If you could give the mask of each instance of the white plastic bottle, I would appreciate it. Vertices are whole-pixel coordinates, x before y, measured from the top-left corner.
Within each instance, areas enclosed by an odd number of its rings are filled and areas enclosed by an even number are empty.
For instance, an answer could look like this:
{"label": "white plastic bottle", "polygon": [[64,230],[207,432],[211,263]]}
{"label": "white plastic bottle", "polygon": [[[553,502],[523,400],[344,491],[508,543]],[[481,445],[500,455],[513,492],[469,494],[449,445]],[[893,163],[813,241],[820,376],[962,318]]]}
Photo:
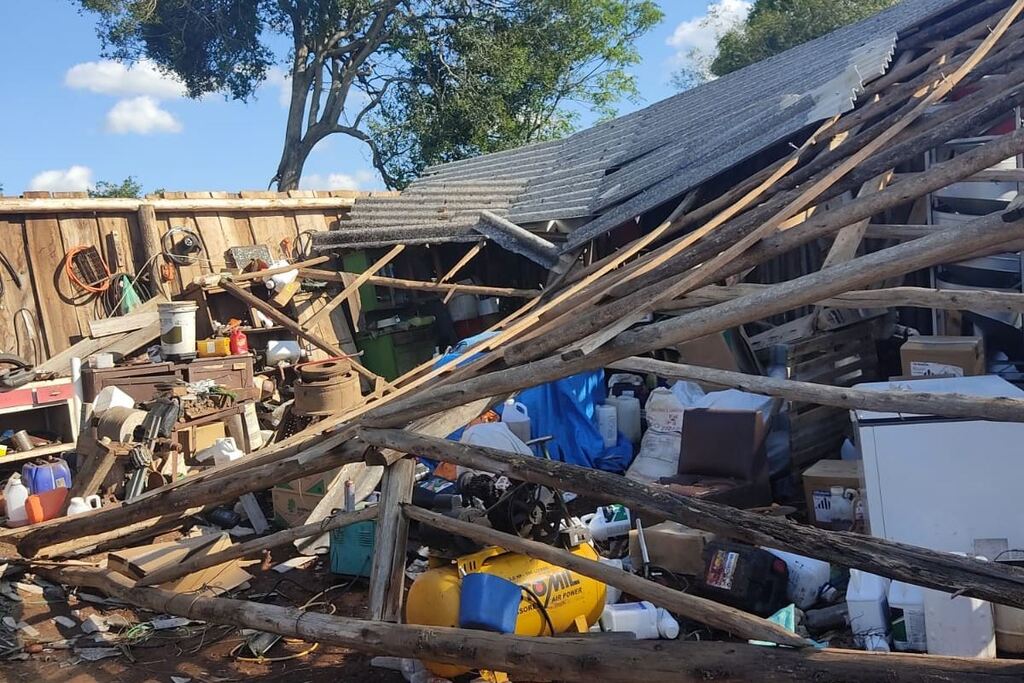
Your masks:
{"label": "white plastic bottle", "polygon": [[26,501],[30,494],[29,490],[22,481],[20,474],[14,472],[9,479],[4,489],[6,519],[8,527],[18,527],[26,525],[28,521],[26,506]]}
{"label": "white plastic bottle", "polygon": [[601,404],[596,406],[596,415],[598,430],[602,438],[603,444],[607,449],[616,445],[618,436],[618,429],[617,410],[616,406],[608,404]]}
{"label": "white plastic bottle", "polygon": [[609,398],[608,402],[614,404],[617,410],[617,420],[618,430],[634,445],[639,443],[641,439],[641,412],[640,401],[630,391],[618,396]]}
{"label": "white plastic bottle", "polygon": [[632,528],[632,520],[630,510],[621,504],[614,504],[600,507],[593,513],[581,516],[581,522],[587,526],[594,540],[603,542],[616,537],[627,536]]}
{"label": "white plastic bottle", "polygon": [[769,548],[763,548],[786,563],[788,572],[787,596],[799,609],[807,609],[816,603],[824,587],[829,583],[831,568],[829,563],[823,561]]}
{"label": "white plastic bottle", "polygon": [[527,407],[513,398],[510,398],[505,401],[501,416],[501,421],[508,426],[511,431],[524,443],[530,441],[531,437],[531,423]]}
{"label": "white plastic bottle", "polygon": [[600,619],[602,631],[625,632],[633,632],[638,639],[674,639],[678,637],[680,630],[678,622],[665,610],[657,607],[648,601],[643,602],[606,605]]}
{"label": "white plastic bottle", "polygon": [[924,588],[899,581],[892,581],[888,593],[891,630],[894,650],[903,652],[907,651],[922,652],[927,651],[926,627],[926,619],[924,603]]}
{"label": "white plastic bottle", "polygon": [[889,625],[887,598],[890,580],[882,577],[855,569],[851,569],[846,599],[851,628],[857,647],[864,647],[867,642],[888,641]]}

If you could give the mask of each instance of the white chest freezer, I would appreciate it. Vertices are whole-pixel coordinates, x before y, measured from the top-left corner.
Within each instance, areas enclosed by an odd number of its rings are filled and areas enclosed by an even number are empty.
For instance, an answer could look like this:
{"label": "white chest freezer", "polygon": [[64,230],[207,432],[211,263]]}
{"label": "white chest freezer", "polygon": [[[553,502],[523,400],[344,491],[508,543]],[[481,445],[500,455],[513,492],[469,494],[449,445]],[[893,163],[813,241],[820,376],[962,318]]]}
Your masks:
{"label": "white chest freezer", "polygon": [[[871,535],[938,550],[976,554],[992,554],[988,549],[1024,549],[1024,424],[857,410],[853,415],[859,445],[863,456],[867,513]],[[1024,398],[1024,392],[997,376],[928,379],[861,384],[858,388],[968,394],[977,396]]]}

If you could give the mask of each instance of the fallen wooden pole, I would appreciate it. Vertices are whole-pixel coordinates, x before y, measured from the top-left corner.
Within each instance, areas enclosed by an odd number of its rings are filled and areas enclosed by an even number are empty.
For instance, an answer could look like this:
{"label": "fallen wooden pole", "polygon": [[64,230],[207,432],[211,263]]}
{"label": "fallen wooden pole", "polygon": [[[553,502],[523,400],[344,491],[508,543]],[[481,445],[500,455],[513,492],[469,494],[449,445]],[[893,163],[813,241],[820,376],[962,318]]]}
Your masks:
{"label": "fallen wooden pole", "polygon": [[610,368],[632,372],[651,373],[667,379],[680,379],[702,382],[739,389],[751,393],[855,410],[860,409],[896,413],[926,415],[941,414],[945,416],[987,420],[1024,422],[1024,400],[1018,399],[981,397],[956,394],[915,392],[902,390],[876,391],[773,378],[638,357],[632,357],[608,364]]}
{"label": "fallen wooden pole", "polygon": [[622,476],[568,464],[394,430],[362,428],[359,436],[368,444],[467,467],[505,475],[512,479],[534,483],[572,492],[604,502],[620,503],[636,511],[667,519],[755,545],[772,547],[826,560],[839,566],[852,567],[921,586],[962,594],[1016,607],[1024,607],[1024,570],[999,563],[982,561],[849,532],[831,532],[778,517],[767,516],[673,493],[666,488],[645,485]]}
{"label": "fallen wooden pole", "polygon": [[187,507],[180,511],[121,526],[109,531],[76,538],[44,547],[34,554],[34,559],[43,558],[57,558],[78,556],[131,546],[181,526],[187,518],[202,512],[203,506]]}
{"label": "fallen wooden pole", "polygon": [[1024,677],[1024,662],[1001,659],[986,660],[918,655],[765,647],[745,644],[690,641],[639,641],[582,635],[575,637],[530,637],[473,630],[393,624],[348,618],[259,603],[134,586],[127,577],[88,567],[38,568],[36,572],[56,582],[98,590],[122,601],[161,613],[274,633],[287,637],[342,646],[368,654],[414,658],[474,668],[505,671],[518,680],[629,683],[697,683],[756,680],[766,683],[791,683],[806,681],[843,681],[847,683],[933,683],[953,680],[968,683],[1008,683]]}
{"label": "fallen wooden pole", "polygon": [[360,522],[376,518],[378,509],[375,505],[351,512],[340,512],[320,522],[287,529],[263,537],[232,545],[224,550],[215,553],[199,555],[178,564],[166,566],[151,572],[135,583],[138,586],[151,586],[173,581],[186,575],[236,559],[250,557],[263,551],[289,544],[296,540],[324,533]]}
{"label": "fallen wooden pole", "polygon": [[[540,290],[484,286],[453,283],[412,280],[373,275],[365,277],[362,283],[393,288],[420,291],[465,293],[483,296],[503,296],[521,298],[534,298],[540,295]],[[300,277],[329,282],[344,283],[344,277],[342,273],[315,269],[304,269],[300,271]],[[359,274],[351,274],[354,278]]]}
{"label": "fallen wooden pole", "polygon": [[408,518],[446,532],[489,545],[520,553],[558,566],[618,588],[639,599],[649,601],[678,615],[747,639],[761,640],[797,647],[805,647],[811,643],[792,632],[767,620],[710,600],[678,591],[606,564],[584,558],[557,547],[507,534],[482,525],[451,518],[406,504],[403,508]]}
{"label": "fallen wooden pole", "polygon": [[[914,307],[947,310],[978,310],[994,312],[1015,313],[1024,312],[1024,294],[989,290],[941,290],[907,286],[851,291],[814,302],[828,307],[848,309]],[[676,311],[699,308],[732,300],[742,296],[762,290],[770,285],[750,283],[725,286],[708,286],[658,308],[659,311]]]}
{"label": "fallen wooden pole", "polygon": [[199,505],[207,505],[235,499],[244,494],[268,488],[277,483],[290,481],[300,477],[324,472],[342,465],[361,461],[364,456],[365,445],[349,439],[341,447],[329,448],[322,442],[307,450],[305,457],[296,457],[251,468],[237,470],[232,477],[203,480],[169,489],[161,494],[146,499],[57,519],[39,526],[27,528],[17,544],[19,553],[30,558],[43,547],[52,546],[68,540],[109,532],[127,525]]}
{"label": "fallen wooden pole", "polygon": [[[815,215],[799,225],[767,238],[736,259],[718,275],[722,278],[741,273],[814,240],[834,233],[847,226],[923,196],[1024,151],[1024,129],[1020,129],[937,165],[907,181],[894,184],[875,194],[854,200],[835,209]],[[680,255],[626,286],[612,288],[610,295],[615,299],[589,312],[586,316],[573,318],[543,337],[512,345],[503,351],[507,364],[516,365],[543,357],[593,333],[654,298],[665,289],[665,281],[683,274],[711,258],[729,245],[737,235],[736,230],[724,229],[711,234]],[[550,313],[551,317],[567,313],[567,308],[563,306]]]}
{"label": "fallen wooden pole", "polygon": [[208,278],[216,277],[218,282],[220,278],[226,278],[236,283],[241,282],[264,278],[298,269],[309,268],[325,263],[331,260],[331,256],[320,256],[292,263],[285,266],[277,266],[254,271],[237,274],[221,274],[214,276],[202,276],[195,278],[194,283],[201,285],[207,282]]}

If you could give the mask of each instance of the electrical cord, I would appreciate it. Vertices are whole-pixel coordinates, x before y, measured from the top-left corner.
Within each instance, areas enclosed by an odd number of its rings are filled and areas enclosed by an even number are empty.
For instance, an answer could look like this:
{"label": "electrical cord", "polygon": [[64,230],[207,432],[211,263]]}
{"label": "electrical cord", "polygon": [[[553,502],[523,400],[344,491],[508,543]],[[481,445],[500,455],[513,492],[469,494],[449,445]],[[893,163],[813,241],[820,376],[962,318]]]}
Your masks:
{"label": "electrical cord", "polygon": [[[536,605],[548,627],[551,636],[555,635],[555,630],[553,626],[553,623],[547,610],[537,594],[533,590],[526,586],[519,586]],[[538,635],[539,636],[543,636],[543,627]]]}
{"label": "electrical cord", "polygon": [[105,274],[103,278],[97,282],[93,283],[84,283],[75,271],[73,260],[76,255],[91,250],[95,250],[95,246],[80,246],[71,247],[66,253],[64,259],[64,270],[70,282],[81,289],[92,294],[102,294],[110,287],[111,281],[111,272],[108,265],[101,255],[97,252],[97,258]]}

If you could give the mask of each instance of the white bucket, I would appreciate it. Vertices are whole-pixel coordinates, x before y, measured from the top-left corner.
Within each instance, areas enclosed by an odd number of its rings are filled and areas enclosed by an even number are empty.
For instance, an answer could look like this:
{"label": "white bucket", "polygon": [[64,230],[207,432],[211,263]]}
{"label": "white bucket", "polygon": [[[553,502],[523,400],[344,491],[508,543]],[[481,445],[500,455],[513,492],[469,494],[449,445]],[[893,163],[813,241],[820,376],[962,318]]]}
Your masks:
{"label": "white bucket", "polygon": [[196,357],[196,314],[198,307],[196,303],[191,301],[157,303],[160,325],[160,339],[162,354],[165,358],[184,360],[189,360]]}

